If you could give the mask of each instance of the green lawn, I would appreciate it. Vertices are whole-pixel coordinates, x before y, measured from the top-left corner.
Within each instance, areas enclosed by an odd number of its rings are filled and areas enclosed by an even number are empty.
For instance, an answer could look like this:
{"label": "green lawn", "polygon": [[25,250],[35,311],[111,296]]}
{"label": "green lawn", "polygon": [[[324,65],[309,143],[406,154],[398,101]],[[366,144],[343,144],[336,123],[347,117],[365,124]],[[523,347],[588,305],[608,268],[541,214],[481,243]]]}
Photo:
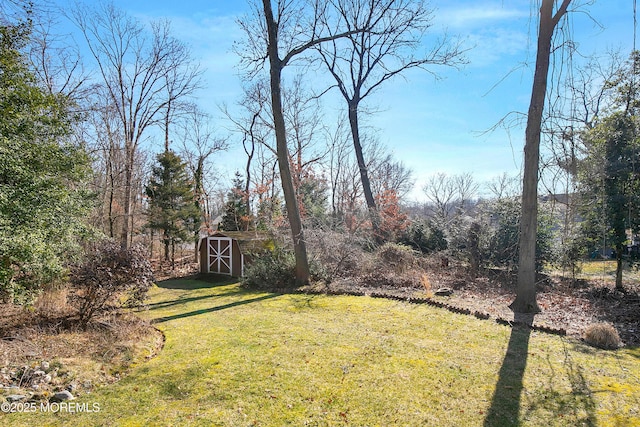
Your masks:
{"label": "green lawn", "polygon": [[640,426],[640,349],[624,349],[614,352],[596,350],[567,338],[517,329],[427,306],[367,297],[284,295],[244,291],[236,284],[217,284],[188,280],[164,282],[151,291],[152,305],[146,314],[166,335],[166,347],[155,359],[135,365],[122,381],[82,396],[74,403],[101,410],[92,413],[42,412],[27,414],[0,414],[0,425],[23,426],[287,426],[578,426]]}

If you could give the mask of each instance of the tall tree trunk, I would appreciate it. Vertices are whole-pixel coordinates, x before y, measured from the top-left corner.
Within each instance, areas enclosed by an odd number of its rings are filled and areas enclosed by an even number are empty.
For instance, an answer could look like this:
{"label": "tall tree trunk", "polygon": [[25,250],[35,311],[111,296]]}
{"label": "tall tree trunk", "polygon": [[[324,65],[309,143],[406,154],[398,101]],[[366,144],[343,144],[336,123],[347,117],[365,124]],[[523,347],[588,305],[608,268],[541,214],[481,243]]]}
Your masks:
{"label": "tall tree trunk", "polygon": [[109,183],[109,193],[108,212],[109,232],[109,236],[114,239],[115,235],[115,219],[113,209],[114,205],[115,187],[115,179],[113,169],[113,161],[111,157],[107,161],[108,166],[107,168],[108,172],[107,172]]}
{"label": "tall tree trunk", "polygon": [[615,288],[620,291],[624,291],[623,280],[622,282],[623,274],[623,261],[622,256],[625,249],[625,244],[620,244],[616,246],[616,273]]}
{"label": "tall tree trunk", "polygon": [[[203,188],[204,187],[203,182],[204,156],[199,156],[197,162],[194,174],[194,193],[195,205],[207,230],[209,229],[209,221],[202,201],[204,193]],[[200,230],[196,229],[194,232],[194,261],[199,262],[199,253],[198,248],[200,240]]]}
{"label": "tall tree trunk", "polygon": [[358,101],[355,99],[349,102],[349,110],[348,115],[355,152],[360,174],[364,194],[373,228],[374,236],[378,236],[379,222],[379,218],[375,201],[368,175],[368,169],[364,157],[359,132],[358,109]]}
{"label": "tall tree trunk", "polygon": [[285,122],[283,113],[281,91],[281,74],[283,65],[278,53],[278,31],[277,24],[274,19],[270,0],[263,0],[263,4],[268,35],[268,54],[270,65],[270,80],[272,107],[276,137],[278,163],[286,208],[292,234],[296,264],[296,283],[300,285],[308,283],[310,274],[303,228],[289,164]]}
{"label": "tall tree trunk", "polygon": [[175,270],[175,241],[172,237],[171,242],[171,269],[174,270]]}
{"label": "tall tree trunk", "polygon": [[155,235],[154,230],[152,227],[150,230],[150,252],[149,259],[152,260],[153,260],[154,253],[153,248],[154,250],[154,241]]}
{"label": "tall tree trunk", "polygon": [[531,98],[525,134],[523,187],[520,230],[517,293],[516,298],[510,307],[516,313],[536,313],[541,311],[536,301],[536,239],[537,233],[539,160],[542,115],[545,102],[552,38],[555,28],[560,19],[564,15],[571,0],[564,0],[554,16],[553,12],[554,0],[542,0],[540,14],[536,64]]}
{"label": "tall tree trunk", "polygon": [[123,249],[127,249],[129,247],[130,227],[131,203],[132,193],[132,184],[134,163],[133,159],[134,155],[133,150],[130,146],[127,146],[125,156],[126,154],[125,167],[125,179],[123,195],[123,218],[120,244]]}
{"label": "tall tree trunk", "polygon": [[165,118],[164,128],[165,138],[164,144],[165,148],[165,152],[169,151],[170,142],[169,137],[170,120],[171,110],[171,97],[169,97],[169,101],[167,103]]}
{"label": "tall tree trunk", "polygon": [[164,255],[164,262],[168,262],[170,258],[170,242],[166,229],[163,234]]}
{"label": "tall tree trunk", "polygon": [[245,231],[249,231],[251,223],[250,217],[252,219],[251,212],[251,201],[249,196],[251,180],[251,163],[254,155],[255,149],[255,144],[252,136],[252,148],[249,153],[245,148],[245,152],[247,152],[247,160],[245,170],[246,177],[243,198],[244,196],[245,211],[248,218],[246,222]]}

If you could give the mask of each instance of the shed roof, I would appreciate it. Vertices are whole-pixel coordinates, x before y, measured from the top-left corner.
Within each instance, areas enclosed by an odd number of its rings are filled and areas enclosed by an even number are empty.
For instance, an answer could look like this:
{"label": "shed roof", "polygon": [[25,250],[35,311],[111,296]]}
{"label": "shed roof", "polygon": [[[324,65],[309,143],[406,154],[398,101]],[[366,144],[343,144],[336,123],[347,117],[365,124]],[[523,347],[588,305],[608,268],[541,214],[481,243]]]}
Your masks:
{"label": "shed roof", "polygon": [[242,253],[246,254],[251,253],[263,252],[267,250],[273,249],[274,243],[273,237],[267,233],[263,233],[255,231],[217,231],[210,235],[210,237],[218,236],[231,238],[237,241]]}

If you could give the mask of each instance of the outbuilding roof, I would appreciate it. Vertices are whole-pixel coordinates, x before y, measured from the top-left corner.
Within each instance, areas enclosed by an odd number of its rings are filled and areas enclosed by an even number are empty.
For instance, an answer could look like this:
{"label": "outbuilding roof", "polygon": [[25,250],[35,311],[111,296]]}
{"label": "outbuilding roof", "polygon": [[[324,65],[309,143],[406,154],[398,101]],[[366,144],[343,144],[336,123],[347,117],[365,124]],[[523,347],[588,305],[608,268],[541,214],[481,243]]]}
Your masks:
{"label": "outbuilding roof", "polygon": [[272,250],[274,247],[274,239],[270,234],[262,232],[252,231],[217,231],[210,235],[210,237],[214,237],[218,236],[231,238],[237,241],[242,253],[246,254],[263,252],[266,250]]}

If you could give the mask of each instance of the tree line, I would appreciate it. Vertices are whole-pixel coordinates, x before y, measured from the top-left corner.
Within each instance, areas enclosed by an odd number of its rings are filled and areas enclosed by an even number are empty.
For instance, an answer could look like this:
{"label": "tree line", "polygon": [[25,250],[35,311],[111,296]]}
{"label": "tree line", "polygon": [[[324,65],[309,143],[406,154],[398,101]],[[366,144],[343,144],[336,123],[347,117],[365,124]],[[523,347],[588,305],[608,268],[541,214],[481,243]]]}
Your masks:
{"label": "tree line", "polygon": [[[176,250],[214,229],[214,219],[220,215],[224,230],[288,230],[295,259],[296,283],[305,284],[311,278],[304,230],[322,228],[360,236],[373,247],[393,240],[426,252],[445,250],[466,260],[475,273],[483,266],[507,266],[518,271],[518,295],[512,307],[515,311],[536,311],[535,274],[545,260],[558,259],[569,265],[604,245],[614,248],[618,268],[617,287],[622,288],[622,268],[629,238],[637,227],[636,116],[637,52],[626,62],[610,57],[586,65],[561,84],[563,97],[574,100],[559,106],[546,97],[548,72],[555,55],[554,30],[565,19],[570,2],[541,2],[538,53],[526,133],[523,185],[510,185],[504,176],[491,183],[492,197],[481,199],[472,175],[433,175],[424,188],[427,204],[412,208],[402,201],[413,185],[412,173],[376,139],[375,130],[362,124],[362,103],[387,82],[413,68],[436,74],[441,67],[463,67],[465,48],[458,40],[443,36],[426,48],[424,34],[433,30],[434,11],[426,2],[405,0],[261,1],[250,2],[250,12],[237,21],[245,36],[234,47],[243,71],[244,94],[234,107],[222,107],[232,133],[224,136],[197,104],[197,90],[203,85],[202,71],[186,45],[172,35],[170,22],[161,20],[145,25],[109,3],[77,7],[63,14],[82,34],[89,59],[60,42],[52,31],[50,11],[34,9],[30,3],[15,0],[2,7],[0,134],[2,138],[0,176],[0,283],[4,300],[27,300],[42,284],[64,278],[65,266],[81,253],[82,245],[99,235],[110,237],[127,250],[136,240],[145,243],[153,255],[154,241],[160,241],[164,259],[174,262]],[[233,142],[242,146],[246,155],[244,171],[238,171],[230,190],[219,187],[214,169],[215,155]],[[562,209],[546,212],[538,194],[542,178],[561,175],[568,182]],[[322,99],[333,90],[345,101],[340,119],[328,124],[322,117]],[[326,87],[311,86],[301,74],[311,69],[330,80]],[[155,140],[164,150],[153,156],[149,140]]]}

